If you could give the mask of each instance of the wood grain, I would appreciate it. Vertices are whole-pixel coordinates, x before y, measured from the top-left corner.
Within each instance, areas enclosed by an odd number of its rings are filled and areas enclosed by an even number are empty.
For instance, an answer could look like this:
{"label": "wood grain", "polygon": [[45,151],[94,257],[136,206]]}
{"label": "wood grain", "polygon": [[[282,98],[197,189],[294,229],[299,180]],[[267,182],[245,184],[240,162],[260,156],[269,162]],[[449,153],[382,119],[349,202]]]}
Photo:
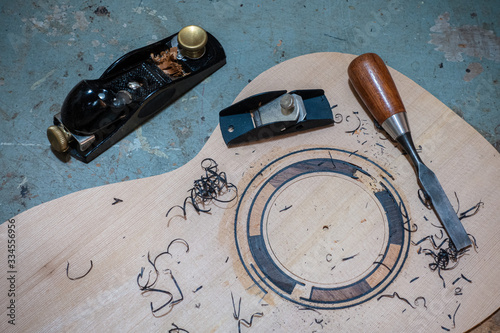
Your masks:
{"label": "wood grain", "polygon": [[[406,77],[390,69],[406,107],[416,145],[421,147],[421,157],[435,172],[457,211],[463,212],[480,202],[484,203],[475,215],[463,220],[466,230],[477,239],[478,249],[461,258],[456,269],[440,272],[447,286],[428,265],[432,260],[411,243],[432,234],[440,237],[439,219],[418,200],[416,176],[407,158],[396,145],[375,127],[348,84],[347,66],[356,56],[337,53],[316,53],[289,60],[268,70],[255,79],[241,92],[236,101],[263,91],[321,88],[343,121],[327,128],[227,149],[217,128],[198,156],[174,172],[143,179],[119,183],[77,192],[26,211],[0,226],[0,239],[3,252],[9,239],[8,225],[16,225],[15,297],[6,296],[10,286],[6,254],[0,256],[1,278],[1,331],[167,331],[176,327],[192,332],[247,332],[334,331],[362,332],[367,330],[408,332],[433,331],[468,331],[500,307],[499,213],[500,159],[498,152],[472,128],[428,92]],[[198,213],[188,204],[185,218],[180,208],[175,208],[165,217],[171,207],[182,204],[195,180],[204,173],[200,163],[206,158],[216,159],[219,168],[238,189],[238,201],[206,203],[209,213]],[[15,300],[16,326],[7,323],[10,298]],[[138,285],[156,280],[155,287],[165,292],[142,292]],[[89,269],[91,260],[94,266],[84,278],[68,280],[66,268],[70,277],[83,276]],[[418,230],[411,233],[402,229],[418,224]],[[421,248],[433,248],[426,240]],[[124,200],[113,205],[115,197]],[[156,273],[150,263],[155,259]],[[155,313],[150,310],[166,305]],[[462,295],[454,295],[459,286]]]}

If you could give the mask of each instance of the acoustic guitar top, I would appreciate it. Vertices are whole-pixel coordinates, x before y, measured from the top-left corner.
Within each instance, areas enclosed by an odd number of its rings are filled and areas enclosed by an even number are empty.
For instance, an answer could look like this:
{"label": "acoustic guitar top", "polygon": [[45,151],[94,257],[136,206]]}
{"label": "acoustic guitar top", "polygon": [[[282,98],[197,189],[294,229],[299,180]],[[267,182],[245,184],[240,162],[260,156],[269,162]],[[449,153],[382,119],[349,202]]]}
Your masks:
{"label": "acoustic guitar top", "polygon": [[191,161],[175,171],[145,179],[124,182],[81,191],[35,207],[0,225],[0,243],[4,254],[0,256],[1,276],[1,331],[63,331],[264,332],[447,332],[464,332],[478,324],[500,307],[500,225],[497,220],[500,215],[500,155],[482,136],[428,92],[395,70],[390,70],[403,101],[419,156],[436,174],[474,245],[460,252],[453,248],[438,218],[419,189],[414,169],[398,145],[376,126],[349,84],[347,68],[355,56],[337,53],[315,53],[286,61],[262,73],[241,92],[234,102],[261,92],[275,90],[324,89],[335,119],[334,125],[227,148],[218,127],[199,154]]}

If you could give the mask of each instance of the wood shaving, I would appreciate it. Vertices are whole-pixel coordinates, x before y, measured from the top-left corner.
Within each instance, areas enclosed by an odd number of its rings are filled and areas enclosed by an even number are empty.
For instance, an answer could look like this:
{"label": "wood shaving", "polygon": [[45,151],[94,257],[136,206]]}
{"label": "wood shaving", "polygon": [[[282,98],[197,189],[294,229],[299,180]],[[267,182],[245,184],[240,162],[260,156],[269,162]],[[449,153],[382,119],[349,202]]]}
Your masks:
{"label": "wood shaving", "polygon": [[155,64],[166,74],[175,77],[182,77],[188,74],[183,71],[182,65],[177,61],[177,55],[178,51],[177,47],[173,47],[168,50],[160,52],[160,54],[156,55],[153,53],[150,55]]}

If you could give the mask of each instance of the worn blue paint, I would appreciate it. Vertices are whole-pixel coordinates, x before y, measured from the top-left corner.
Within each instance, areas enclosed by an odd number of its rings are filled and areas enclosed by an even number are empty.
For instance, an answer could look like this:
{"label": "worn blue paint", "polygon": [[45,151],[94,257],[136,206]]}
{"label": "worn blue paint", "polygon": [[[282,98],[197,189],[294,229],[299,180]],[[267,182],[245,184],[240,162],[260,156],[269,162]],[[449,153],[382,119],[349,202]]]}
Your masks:
{"label": "worn blue paint", "polygon": [[[249,81],[265,70],[287,59],[314,52],[331,51],[358,54],[375,51],[390,65],[418,83],[459,114],[498,147],[500,143],[500,114],[498,110],[500,66],[495,60],[464,55],[464,62],[449,62],[443,52],[435,50],[436,45],[429,44],[431,29],[440,15],[449,12],[451,26],[477,26],[498,35],[498,20],[500,9],[496,0],[473,2],[463,0],[434,2],[418,1],[373,1],[369,3],[358,0],[328,1],[236,1],[232,0],[148,1],[117,1],[99,2],[67,0],[59,1],[49,0],[42,2],[3,1],[0,5],[0,155],[0,222],[5,220],[31,207],[81,189],[159,174],[175,169],[195,156],[217,125],[219,111],[228,106]],[[74,160],[67,164],[57,160],[50,150],[45,132],[70,89],[82,78],[96,78],[115,60],[126,52],[173,34],[188,23],[201,25],[219,39],[227,52],[227,65],[203,82],[177,102],[88,165]],[[464,81],[467,67],[474,62],[482,64],[483,72],[469,82]],[[109,14],[100,16],[95,12],[98,6],[105,6]]]}

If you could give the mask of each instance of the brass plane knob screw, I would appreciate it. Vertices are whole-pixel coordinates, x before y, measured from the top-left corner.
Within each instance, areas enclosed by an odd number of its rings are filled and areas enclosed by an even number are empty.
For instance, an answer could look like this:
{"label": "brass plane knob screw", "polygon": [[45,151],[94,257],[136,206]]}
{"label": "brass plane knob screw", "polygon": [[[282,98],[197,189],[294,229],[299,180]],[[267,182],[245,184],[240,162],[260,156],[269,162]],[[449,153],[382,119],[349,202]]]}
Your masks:
{"label": "brass plane knob screw", "polygon": [[48,127],[47,132],[47,136],[50,143],[53,149],[58,152],[66,152],[69,148],[70,135],[62,128],[59,126],[53,125]]}
{"label": "brass plane knob screw", "polygon": [[186,57],[192,59],[196,59],[200,58],[204,55],[205,51],[205,45],[207,44],[208,38],[206,31],[200,27],[195,25],[191,25],[185,27],[178,32],[177,38],[181,54]]}

